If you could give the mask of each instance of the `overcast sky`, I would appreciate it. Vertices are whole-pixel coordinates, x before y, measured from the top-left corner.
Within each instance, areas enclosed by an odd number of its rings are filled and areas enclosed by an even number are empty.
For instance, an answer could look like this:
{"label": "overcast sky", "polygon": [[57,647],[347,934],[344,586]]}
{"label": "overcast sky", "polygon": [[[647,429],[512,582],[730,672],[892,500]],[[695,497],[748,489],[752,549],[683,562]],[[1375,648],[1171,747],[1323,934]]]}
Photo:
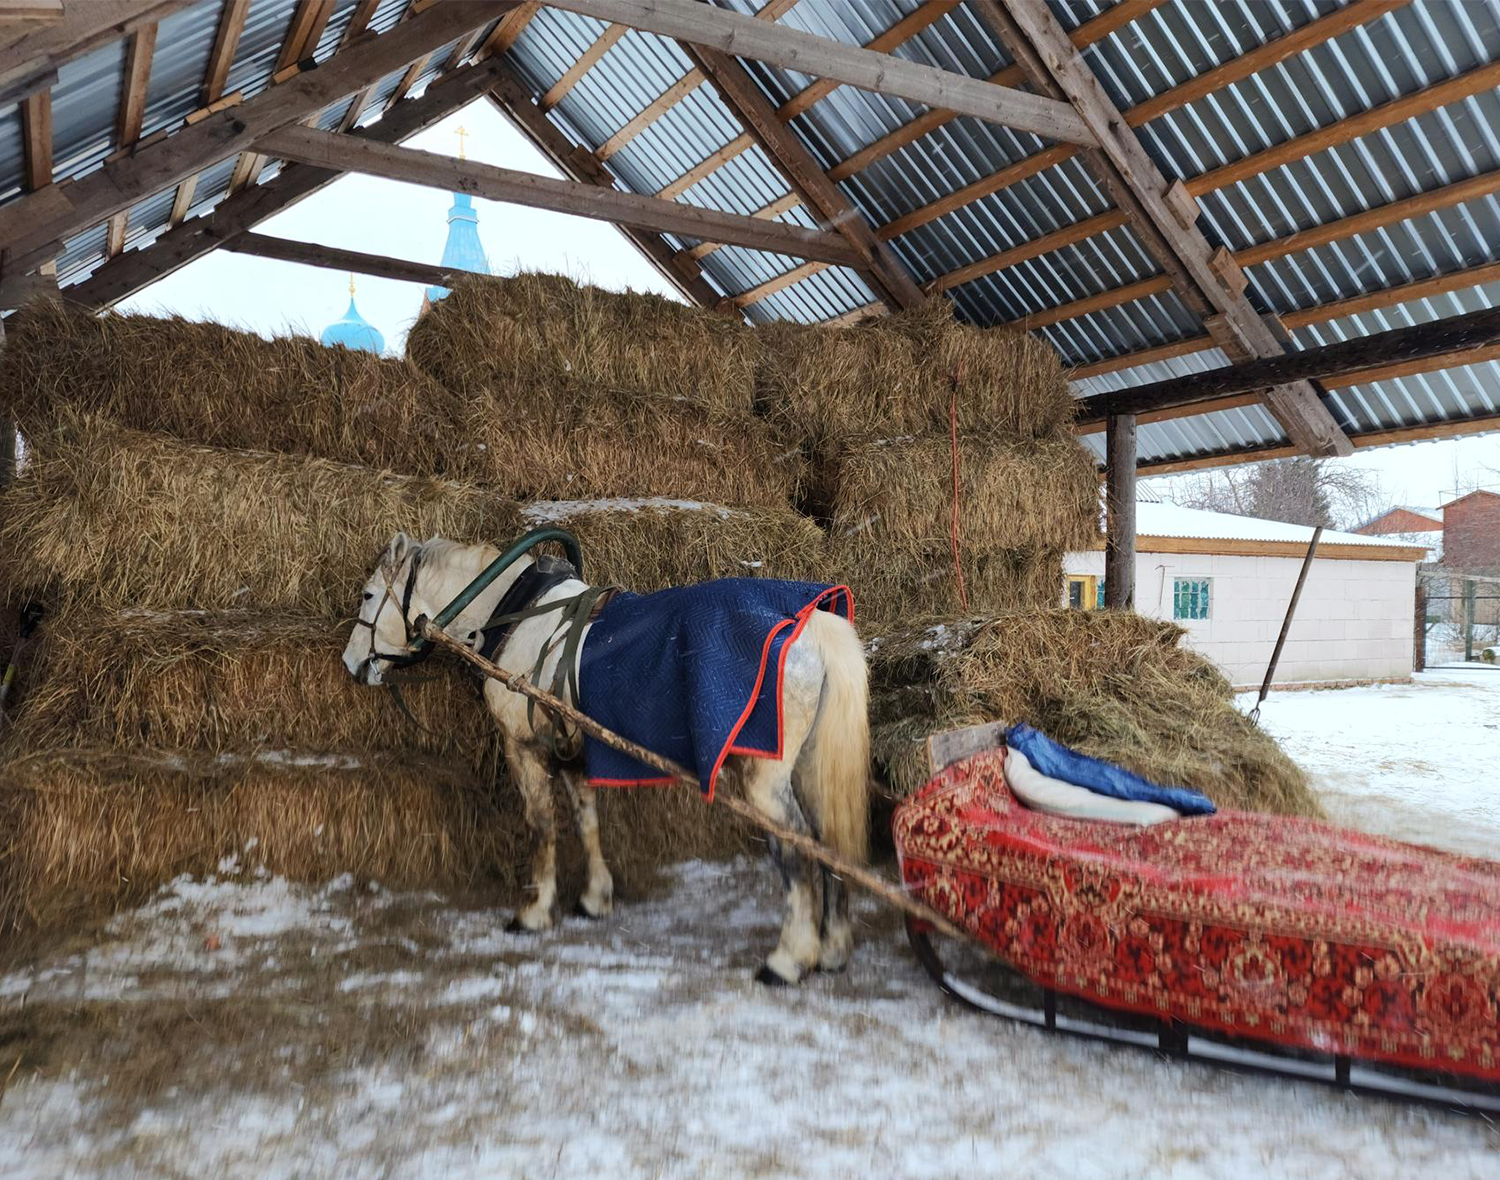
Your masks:
{"label": "overcast sky", "polygon": [[[211,319],[271,335],[299,332],[316,334],[343,314],[348,302],[348,276],[324,269],[250,257],[219,249],[120,304],[122,310]],[[444,244],[450,196],[434,189],[351,175],[263,223],[256,229],[287,238],[437,264]],[[616,229],[606,223],[476,199],[480,233],[493,271],[504,275],[527,269],[560,272],[607,288],[652,291],[678,298],[677,293]],[[1431,442],[1361,453],[1346,462],[1377,471],[1389,499],[1400,504],[1437,505],[1475,484],[1500,489],[1500,433],[1473,438]],[[457,155],[459,125],[471,133],[464,140],[469,158],[554,177],[560,175],[487,101],[481,100],[409,141],[411,146]],[[355,275],[359,311],[385,335],[388,351],[399,352],[422,299],[421,285]]]}

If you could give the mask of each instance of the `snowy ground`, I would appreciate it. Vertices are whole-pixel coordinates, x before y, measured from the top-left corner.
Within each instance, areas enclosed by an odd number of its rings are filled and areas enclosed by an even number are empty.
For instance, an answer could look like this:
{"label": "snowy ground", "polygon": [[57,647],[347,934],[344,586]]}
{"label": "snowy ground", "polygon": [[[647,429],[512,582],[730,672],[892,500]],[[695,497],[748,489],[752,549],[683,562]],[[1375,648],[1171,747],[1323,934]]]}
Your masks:
{"label": "snowy ground", "polygon": [[[862,904],[864,941],[848,974],[773,993],[750,983],[749,972],[773,940],[778,907],[760,865],[685,865],[653,900],[627,902],[606,925],[573,921],[547,936],[505,935],[503,913],[340,884],[308,891],[274,880],[182,882],[83,946],[59,948],[0,981],[0,1175],[22,1177],[736,1177],[951,1176],[1476,1178],[1500,1176],[1500,1129],[1287,1083],[1158,1062],[1152,1055],[1064,1041],[956,1009],[925,980],[886,914]],[[1494,855],[1500,847],[1500,672],[1429,673],[1414,685],[1272,696],[1263,720],[1319,779],[1335,818],[1384,833]]]}

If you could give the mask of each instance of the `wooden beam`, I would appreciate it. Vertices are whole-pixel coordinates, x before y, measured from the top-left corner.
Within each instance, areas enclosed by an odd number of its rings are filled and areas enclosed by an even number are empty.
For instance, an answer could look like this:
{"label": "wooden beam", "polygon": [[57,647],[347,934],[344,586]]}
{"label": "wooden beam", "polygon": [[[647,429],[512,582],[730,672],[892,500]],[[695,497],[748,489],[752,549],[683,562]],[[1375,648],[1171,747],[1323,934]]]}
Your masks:
{"label": "wooden beam", "polygon": [[554,0],[553,6],[608,22],[617,22],[724,53],[810,73],[859,88],[951,109],[957,112],[1062,141],[1084,143],[1093,140],[1080,118],[1065,104],[968,77],[841,43],[689,0]]}
{"label": "wooden beam", "polygon": [[623,36],[628,30],[624,25],[610,24],[595,40],[553,86],[544,93],[538,104],[543,111],[550,110],[563,100],[584,76]]}
{"label": "wooden beam", "polygon": [[355,39],[364,33],[379,6],[381,0],[359,0],[337,46],[340,51]]}
{"label": "wooden beam", "polygon": [[319,111],[360,86],[490,20],[505,6],[497,2],[456,2],[445,0],[384,34],[356,42],[317,68],[271,87],[245,103],[186,126],[170,136],[62,186],[51,186],[0,206],[0,245],[6,252],[6,266],[28,270],[56,255],[56,243],[77,233],[221,160],[250,148],[265,134]]}
{"label": "wooden beam", "polygon": [[244,26],[250,0],[226,0],[218,25],[205,74],[201,106],[209,106],[223,96],[229,70],[232,64]]}
{"label": "wooden beam", "polygon": [[1133,414],[1119,414],[1110,416],[1108,423],[1106,470],[1105,606],[1129,611],[1134,605],[1136,553],[1136,469],[1137,465],[1136,422]]}
{"label": "wooden beam", "polygon": [[1231,394],[1250,392],[1287,381],[1339,379],[1383,366],[1449,356],[1500,343],[1500,309],[1494,308],[1278,356],[1262,358],[1239,364],[1084,398],[1084,418],[1094,418],[1112,413],[1133,413],[1198,403]]}
{"label": "wooden beam", "polygon": [[17,26],[36,24],[49,24],[61,21],[64,15],[62,0],[3,0],[0,4],[0,25],[7,34],[12,34]]}
{"label": "wooden beam", "polygon": [[354,272],[390,279],[430,285],[449,285],[458,272],[453,269],[363,252],[301,242],[250,232],[244,232],[225,240],[222,247],[232,252],[347,272]]}
{"label": "wooden beam", "polygon": [[711,49],[690,45],[688,55],[711,82],[729,108],[804,201],[819,214],[825,224],[845,238],[863,261],[860,267],[882,299],[894,307],[911,308],[923,305],[926,297],[891,250],[877,239],[863,215],[826,175],[793,130],[781,121],[764,93],[736,59]]}
{"label": "wooden beam", "polygon": [[[1216,252],[1193,222],[1181,217],[1165,198],[1169,183],[1146,151],[1043,0],[976,0],[976,11],[990,24],[1040,92],[1066,99],[1086,122],[1099,147],[1084,149],[1084,161],[1129,218],[1138,236],[1169,277],[1186,305],[1201,316],[1220,316],[1231,341],[1250,356],[1277,356],[1286,351],[1282,342],[1266,325],[1246,296],[1244,278],[1225,250]],[[1354,448],[1308,381],[1273,385],[1265,394],[1267,405],[1292,440],[1316,455],[1348,455]]]}
{"label": "wooden beam", "polygon": [[[915,9],[865,44],[864,48],[873,52],[888,53],[906,42],[947,15],[958,6],[958,0],[925,0]],[[776,111],[777,118],[786,123],[806,112],[838,87],[838,83],[825,78],[815,82],[782,104]]]}
{"label": "wooden beam", "polygon": [[123,252],[129,212],[128,210],[123,210],[111,217],[107,225],[105,254],[106,258],[115,258]]}
{"label": "wooden beam", "polygon": [[[828,170],[830,178],[838,182],[849,177],[924,137],[955,119],[957,113],[947,110],[936,109],[928,111],[856,152]],[[1160,6],[1166,0],[1121,0],[1076,29],[1071,37],[1074,46],[1081,50]],[[990,76],[989,81],[1001,86],[1015,86],[1024,82],[1023,72],[1016,65],[1010,65]]]}
{"label": "wooden beam", "polygon": [[119,39],[147,24],[157,23],[194,1],[191,0],[72,0],[64,8],[63,20],[40,24],[0,47],[0,108],[15,103],[54,78],[59,67],[105,44]]}
{"label": "wooden beam", "polygon": [[21,116],[26,188],[32,192],[45,189],[52,184],[53,162],[52,149],[53,143],[50,88],[45,88],[33,94],[21,104]]}
{"label": "wooden beam", "polygon": [[[199,217],[172,227],[147,248],[131,251],[97,268],[87,281],[67,288],[67,296],[95,309],[110,306],[215,249],[227,239],[325,187],[339,176],[337,172],[292,164],[284,168],[273,180],[222,200],[210,217]],[[407,101],[373,125],[351,133],[351,138],[397,143],[434,124],[485,93],[504,73],[498,60],[465,67],[431,84],[421,98]]]}
{"label": "wooden beam", "polygon": [[[607,167],[587,150],[573,144],[537,107],[529,91],[509,69],[504,68],[500,79],[489,91],[488,98],[564,175],[577,182],[613,190],[616,182]],[[719,310],[721,292],[706,280],[698,263],[670,245],[660,235],[633,227],[617,225],[619,231],[691,304]]]}
{"label": "wooden beam", "polygon": [[[1070,146],[1055,145],[1024,158],[943,197],[918,208],[878,228],[876,232],[882,240],[889,241],[993,193],[1009,187],[1071,157],[1073,153]],[[834,172],[829,172],[830,179],[836,179]]]}
{"label": "wooden beam", "polygon": [[[771,220],[802,204],[802,199],[795,193],[788,193],[770,202],[753,212],[750,216],[760,219]],[[687,257],[696,260],[703,258],[721,248],[721,243],[703,242],[683,252]]]}
{"label": "wooden beam", "polygon": [[272,73],[278,73],[310,57],[328,22],[334,6],[334,0],[299,0],[290,22]]}
{"label": "wooden beam", "polygon": [[843,265],[858,265],[858,255],[836,234],[710,210],[568,180],[559,180],[414,149],[377,143],[291,125],[263,137],[258,143],[267,154],[306,164],[474,194],[490,199],[619,223],[696,239],[713,240]]}
{"label": "wooden beam", "polygon": [[479,57],[497,56],[506,53],[520,37],[529,23],[541,8],[541,4],[532,0],[517,5],[498,21],[494,29],[479,49]]}
{"label": "wooden beam", "polygon": [[1089,237],[1125,225],[1129,219],[1121,210],[1109,210],[1098,215],[1029,241],[942,275],[927,284],[927,290],[936,293],[945,291],[1058,249],[1075,244]]}
{"label": "wooden beam", "polygon": [[751,305],[828,268],[828,264],[820,262],[807,262],[782,273],[754,287],[727,298],[727,303],[736,308],[743,308]]}
{"label": "wooden beam", "polygon": [[145,103],[158,27],[154,24],[143,27],[129,37],[116,130],[117,143],[121,148],[133,145],[140,137],[143,121]]}
{"label": "wooden beam", "polygon": [[[49,268],[41,272],[6,276],[0,279],[0,310],[9,311],[19,308],[33,299],[58,297],[59,292],[55,268]],[[0,341],[3,341],[3,329],[0,329]]]}
{"label": "wooden beam", "polygon": [[735,137],[705,157],[659,190],[656,195],[664,199],[674,199],[716,171],[730,160],[738,157],[754,146],[756,140],[746,131]]}

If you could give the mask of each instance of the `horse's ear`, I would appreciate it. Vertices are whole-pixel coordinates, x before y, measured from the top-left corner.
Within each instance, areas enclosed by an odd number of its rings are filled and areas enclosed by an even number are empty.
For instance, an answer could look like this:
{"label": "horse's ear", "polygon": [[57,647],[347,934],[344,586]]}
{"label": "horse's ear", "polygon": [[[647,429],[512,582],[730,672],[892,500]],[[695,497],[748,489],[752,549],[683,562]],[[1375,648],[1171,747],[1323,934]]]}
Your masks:
{"label": "horse's ear", "polygon": [[405,559],[413,545],[411,539],[403,532],[398,532],[392,537],[385,554],[386,561],[395,566],[399,566]]}

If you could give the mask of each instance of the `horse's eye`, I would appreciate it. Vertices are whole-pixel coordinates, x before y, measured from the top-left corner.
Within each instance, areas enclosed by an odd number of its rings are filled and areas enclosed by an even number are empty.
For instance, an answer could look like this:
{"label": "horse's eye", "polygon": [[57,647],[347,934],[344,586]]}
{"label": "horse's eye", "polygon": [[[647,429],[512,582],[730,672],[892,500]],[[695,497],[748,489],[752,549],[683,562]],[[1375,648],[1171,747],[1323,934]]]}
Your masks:
{"label": "horse's eye", "polygon": [[373,592],[369,591],[363,592],[363,601],[370,601],[373,597]]}

